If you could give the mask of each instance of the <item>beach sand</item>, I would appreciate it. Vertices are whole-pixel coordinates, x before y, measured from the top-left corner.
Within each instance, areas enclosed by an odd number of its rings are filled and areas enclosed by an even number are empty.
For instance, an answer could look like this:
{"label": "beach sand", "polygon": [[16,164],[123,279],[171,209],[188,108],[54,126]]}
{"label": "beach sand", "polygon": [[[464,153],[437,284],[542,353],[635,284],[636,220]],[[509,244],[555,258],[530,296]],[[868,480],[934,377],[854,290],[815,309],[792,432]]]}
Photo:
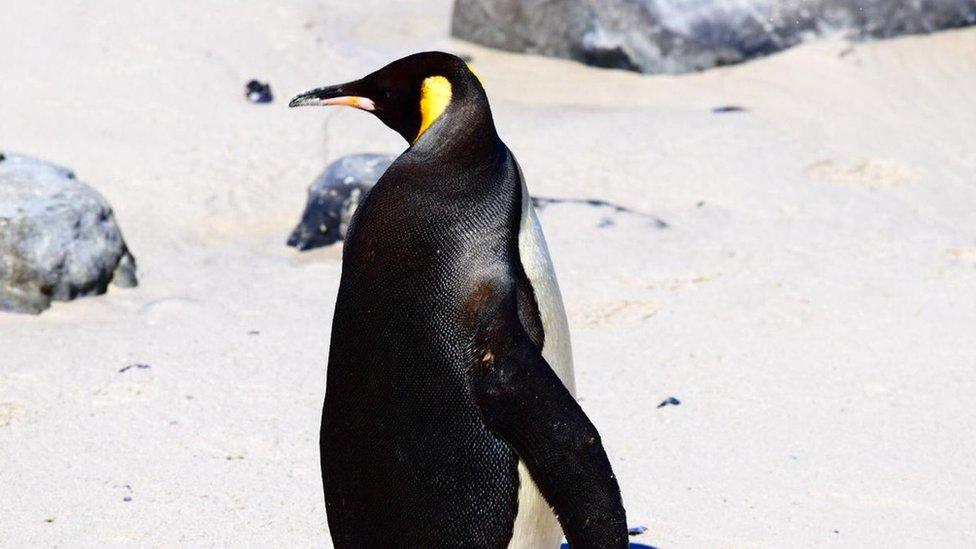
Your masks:
{"label": "beach sand", "polygon": [[[0,547],[219,546],[329,547],[316,445],[332,314],[340,269],[340,246],[300,254],[283,245],[304,204],[305,188],[328,162],[347,152],[400,152],[405,144],[370,115],[350,110],[287,110],[288,98],[311,87],[354,79],[405,53],[433,48],[470,54],[491,98],[499,132],[518,157],[534,195],[608,200],[638,213],[576,204],[552,204],[540,212],[569,311],[580,401],[602,435],[620,481],[630,524],[649,527],[636,541],[661,547],[974,546],[976,540],[976,184],[976,102],[976,28],[855,45],[833,37],[743,65],[682,76],[650,76],[591,68],[571,62],[493,51],[448,38],[450,1],[279,2],[44,0],[5,7],[0,30],[0,149],[40,156],[69,167],[108,198],[139,265],[140,287],[55,305],[41,316],[0,315]],[[270,81],[276,102],[259,106],[244,101],[243,86],[251,77]],[[711,109],[732,104],[745,111],[716,113]],[[681,406],[656,406],[673,395]]]}

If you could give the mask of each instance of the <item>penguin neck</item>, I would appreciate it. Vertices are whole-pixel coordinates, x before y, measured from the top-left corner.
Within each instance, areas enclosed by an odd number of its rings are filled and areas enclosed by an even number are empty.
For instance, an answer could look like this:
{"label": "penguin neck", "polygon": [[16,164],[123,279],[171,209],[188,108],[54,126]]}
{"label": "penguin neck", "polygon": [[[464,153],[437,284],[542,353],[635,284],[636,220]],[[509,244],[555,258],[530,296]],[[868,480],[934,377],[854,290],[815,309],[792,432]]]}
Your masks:
{"label": "penguin neck", "polygon": [[412,156],[427,163],[432,162],[460,167],[467,165],[483,165],[496,159],[505,149],[497,133],[485,94],[480,88],[474,89],[469,86],[462,87],[455,85],[451,100],[437,118],[420,134],[406,152]]}

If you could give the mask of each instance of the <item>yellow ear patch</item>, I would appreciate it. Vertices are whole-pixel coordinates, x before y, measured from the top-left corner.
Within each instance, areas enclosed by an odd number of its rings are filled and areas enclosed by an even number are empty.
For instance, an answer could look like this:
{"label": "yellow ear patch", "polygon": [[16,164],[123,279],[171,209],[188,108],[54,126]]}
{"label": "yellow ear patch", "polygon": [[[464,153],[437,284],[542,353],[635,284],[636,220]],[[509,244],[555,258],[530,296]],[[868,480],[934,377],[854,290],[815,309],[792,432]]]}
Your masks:
{"label": "yellow ear patch", "polygon": [[420,102],[421,123],[415,142],[444,111],[447,107],[451,100],[452,94],[452,87],[448,79],[442,76],[432,76],[423,80],[421,87]]}

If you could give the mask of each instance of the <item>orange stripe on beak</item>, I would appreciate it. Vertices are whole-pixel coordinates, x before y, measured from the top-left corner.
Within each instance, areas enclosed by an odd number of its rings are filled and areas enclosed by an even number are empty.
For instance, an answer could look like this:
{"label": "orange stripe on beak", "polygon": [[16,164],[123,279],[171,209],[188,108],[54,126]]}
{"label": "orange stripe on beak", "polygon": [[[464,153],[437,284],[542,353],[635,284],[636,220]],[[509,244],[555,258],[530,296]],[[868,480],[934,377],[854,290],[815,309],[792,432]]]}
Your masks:
{"label": "orange stripe on beak", "polygon": [[320,105],[339,105],[352,107],[367,111],[375,111],[375,103],[370,99],[365,97],[351,96],[343,96],[341,97],[330,98],[320,100]]}

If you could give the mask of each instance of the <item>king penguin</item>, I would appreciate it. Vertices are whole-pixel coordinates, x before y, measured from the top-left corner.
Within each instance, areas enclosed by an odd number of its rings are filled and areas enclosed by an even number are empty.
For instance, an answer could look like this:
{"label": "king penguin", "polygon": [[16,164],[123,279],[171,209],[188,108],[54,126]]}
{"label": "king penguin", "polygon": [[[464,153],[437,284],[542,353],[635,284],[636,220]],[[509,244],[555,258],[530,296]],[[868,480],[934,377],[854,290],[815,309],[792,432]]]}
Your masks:
{"label": "king penguin", "polygon": [[484,87],[464,61],[445,52],[423,52],[400,59],[360,79],[299,94],[289,105],[344,105],[370,112],[406,139],[410,146],[388,168],[354,214],[344,246],[340,284],[333,319],[320,438],[321,464],[328,524],[335,547],[511,548],[556,549],[563,534],[574,549],[627,547],[627,529],[619,488],[597,431],[574,398],[573,368],[566,316],[547,247],[516,159],[498,136]]}

